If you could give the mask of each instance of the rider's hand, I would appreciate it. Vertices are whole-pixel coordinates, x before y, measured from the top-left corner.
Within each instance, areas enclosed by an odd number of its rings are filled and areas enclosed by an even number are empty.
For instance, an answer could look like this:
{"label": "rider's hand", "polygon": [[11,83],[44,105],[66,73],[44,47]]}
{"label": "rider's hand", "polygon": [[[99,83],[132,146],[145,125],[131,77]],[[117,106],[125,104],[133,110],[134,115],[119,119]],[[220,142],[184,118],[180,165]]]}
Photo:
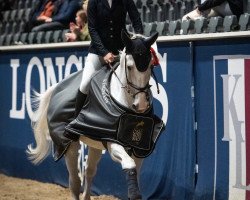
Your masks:
{"label": "rider's hand", "polygon": [[112,63],[114,61],[115,57],[112,53],[109,53],[107,54],[103,57],[105,62],[108,63]]}

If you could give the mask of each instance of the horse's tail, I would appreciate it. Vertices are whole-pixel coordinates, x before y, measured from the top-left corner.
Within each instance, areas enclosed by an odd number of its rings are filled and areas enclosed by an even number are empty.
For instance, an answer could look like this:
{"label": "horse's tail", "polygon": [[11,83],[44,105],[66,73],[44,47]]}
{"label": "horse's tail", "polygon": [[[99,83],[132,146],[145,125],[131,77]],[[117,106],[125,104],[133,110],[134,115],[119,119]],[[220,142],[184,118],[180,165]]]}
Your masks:
{"label": "horse's tail", "polygon": [[48,125],[47,120],[47,113],[50,100],[53,91],[55,87],[56,86],[52,86],[44,93],[43,94],[35,93],[35,97],[33,99],[32,103],[38,105],[39,103],[39,105],[32,118],[32,126],[36,143],[36,147],[34,147],[30,144],[28,147],[27,151],[28,157],[34,164],[38,164],[44,160],[49,154],[51,149],[52,142],[50,137]]}

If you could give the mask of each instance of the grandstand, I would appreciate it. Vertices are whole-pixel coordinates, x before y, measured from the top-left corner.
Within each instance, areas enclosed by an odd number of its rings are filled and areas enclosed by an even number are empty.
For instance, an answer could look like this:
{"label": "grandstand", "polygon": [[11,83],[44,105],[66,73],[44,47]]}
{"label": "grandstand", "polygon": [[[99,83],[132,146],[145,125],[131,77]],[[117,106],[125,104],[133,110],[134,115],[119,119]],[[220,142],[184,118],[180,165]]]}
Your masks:
{"label": "grandstand", "polygon": [[[199,0],[177,0],[173,1],[169,0],[134,0],[139,11],[143,22],[144,30],[145,35],[149,35],[156,30],[160,36],[186,35],[206,33],[215,33],[226,32],[245,31],[250,30],[250,13],[249,15],[250,1],[248,0],[248,4],[245,9],[245,13],[241,15],[239,21],[235,15],[223,17],[213,17],[209,19],[204,18],[195,20],[196,21],[188,20],[181,21],[182,16],[191,11],[197,6]],[[33,44],[56,43],[66,42],[64,35],[69,30],[61,30],[42,32],[25,32],[25,24],[29,21],[30,15],[37,2],[36,0],[22,0],[16,2],[12,10],[1,11],[2,17],[0,24],[0,46],[6,46],[26,44]],[[129,18],[127,18],[127,29],[132,32],[133,30]]]}

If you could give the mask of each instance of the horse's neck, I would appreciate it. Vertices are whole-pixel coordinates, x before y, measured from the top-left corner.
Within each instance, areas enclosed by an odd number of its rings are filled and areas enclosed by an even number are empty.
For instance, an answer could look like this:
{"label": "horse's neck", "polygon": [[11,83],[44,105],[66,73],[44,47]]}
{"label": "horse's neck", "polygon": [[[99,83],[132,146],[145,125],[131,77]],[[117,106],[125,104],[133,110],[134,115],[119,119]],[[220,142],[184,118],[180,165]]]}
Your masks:
{"label": "horse's neck", "polygon": [[131,99],[131,98],[126,91],[126,89],[122,87],[125,86],[126,86],[126,82],[125,67],[120,65],[119,65],[115,71],[115,75],[114,73],[111,78],[110,90],[111,94],[116,100],[118,102],[122,105],[126,107],[130,107],[129,106],[132,100]]}

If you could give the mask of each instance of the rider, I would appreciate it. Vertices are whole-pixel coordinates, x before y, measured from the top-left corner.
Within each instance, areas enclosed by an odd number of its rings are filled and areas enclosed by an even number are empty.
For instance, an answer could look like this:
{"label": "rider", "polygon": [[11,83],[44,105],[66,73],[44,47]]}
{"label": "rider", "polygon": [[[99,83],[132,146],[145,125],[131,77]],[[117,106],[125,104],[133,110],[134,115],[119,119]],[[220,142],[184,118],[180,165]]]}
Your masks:
{"label": "rider", "polygon": [[[139,13],[135,5],[133,0],[89,0],[88,5],[87,13],[88,17],[88,25],[89,31],[91,38],[91,42],[83,71],[81,84],[77,94],[75,108],[75,117],[77,117],[80,112],[85,101],[88,93],[89,88],[89,84],[93,74],[98,70],[106,63],[110,63],[114,62],[116,55],[118,55],[120,50],[124,49],[124,45],[121,38],[121,32],[123,29],[126,30],[126,17],[127,13],[128,13],[132,23],[135,33],[143,34],[143,28]],[[65,131],[65,137],[75,141],[79,139],[79,136]]]}

